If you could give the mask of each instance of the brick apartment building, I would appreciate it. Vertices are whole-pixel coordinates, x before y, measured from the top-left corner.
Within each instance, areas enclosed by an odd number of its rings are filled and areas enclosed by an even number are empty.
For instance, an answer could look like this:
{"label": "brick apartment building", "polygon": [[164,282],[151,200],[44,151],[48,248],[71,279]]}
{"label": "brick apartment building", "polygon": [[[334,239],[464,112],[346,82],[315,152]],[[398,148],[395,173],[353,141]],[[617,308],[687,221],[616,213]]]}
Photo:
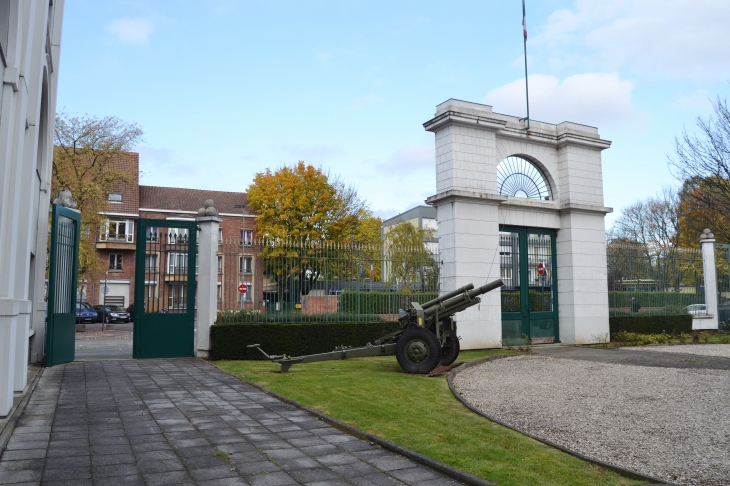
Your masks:
{"label": "brick apartment building", "polygon": [[[108,219],[96,238],[96,251],[100,258],[109,265],[107,275],[81,296],[93,304],[108,304],[128,307],[134,300],[136,248],[138,238],[147,236],[137,234],[136,230],[138,218],[169,220],[194,220],[199,209],[207,199],[213,199],[221,220],[219,234],[218,269],[219,277],[218,292],[220,309],[260,309],[263,284],[261,269],[257,269],[254,247],[254,214],[248,203],[246,193],[151,186],[139,185],[139,154],[131,153],[124,163],[133,175],[133,183],[121,185],[108,194],[107,209],[103,214]],[[174,289],[159,289],[159,296],[164,296],[161,303],[163,307],[173,307],[183,300],[175,297]],[[172,255],[162,256],[147,255],[147,264],[173,266]],[[237,290],[241,283],[247,284],[248,291],[241,296]],[[102,292],[105,286],[109,289],[106,295]]]}

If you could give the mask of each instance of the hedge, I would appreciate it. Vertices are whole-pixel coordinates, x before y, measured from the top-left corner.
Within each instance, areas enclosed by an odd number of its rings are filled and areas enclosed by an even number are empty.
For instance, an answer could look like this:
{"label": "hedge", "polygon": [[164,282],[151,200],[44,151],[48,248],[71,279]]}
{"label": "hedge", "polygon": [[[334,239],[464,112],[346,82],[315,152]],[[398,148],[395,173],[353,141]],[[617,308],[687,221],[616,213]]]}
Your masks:
{"label": "hedge", "polygon": [[303,314],[300,310],[276,312],[264,312],[245,310],[238,310],[234,311],[222,311],[217,314],[216,324],[239,324],[260,323],[265,324],[272,323],[289,324],[303,322],[371,322],[384,320],[380,315],[369,314],[345,313],[341,312],[325,314]]}
{"label": "hedge", "polygon": [[412,294],[408,294],[389,292],[366,292],[344,291],[339,295],[339,311],[364,314],[397,314],[400,309],[406,309],[410,308],[410,303],[415,301],[422,303],[432,300],[438,297],[438,292],[420,292]]}
{"label": "hedge", "polygon": [[286,354],[292,356],[329,352],[339,345],[354,346],[362,346],[378,338],[401,329],[398,322],[381,321],[361,323],[348,322],[334,323],[278,324],[217,324],[211,327],[210,333],[211,345],[211,359],[218,360],[222,359],[263,360],[263,356],[257,350],[245,347],[250,344],[260,344],[261,348],[269,354]]}
{"label": "hedge", "polygon": [[618,331],[623,331],[644,334],[660,334],[664,332],[668,334],[688,333],[692,333],[692,316],[688,314],[681,315],[644,315],[622,316],[610,316],[609,321],[610,335],[612,339]]}
{"label": "hedge", "polygon": [[[547,310],[552,309],[552,300],[553,296],[550,287],[546,287],[545,293],[537,290],[529,290],[528,294],[529,298],[529,307],[534,311]],[[521,293],[513,291],[501,291],[501,306],[502,312],[520,312],[521,306]]]}

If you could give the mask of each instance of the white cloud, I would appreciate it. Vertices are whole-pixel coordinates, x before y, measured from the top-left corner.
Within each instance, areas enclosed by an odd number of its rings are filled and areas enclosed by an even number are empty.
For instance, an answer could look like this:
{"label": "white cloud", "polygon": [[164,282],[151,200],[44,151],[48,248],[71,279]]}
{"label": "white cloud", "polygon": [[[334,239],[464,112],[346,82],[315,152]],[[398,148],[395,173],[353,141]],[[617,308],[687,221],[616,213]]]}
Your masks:
{"label": "white cloud", "polygon": [[[600,127],[633,121],[637,116],[632,104],[632,96],[633,84],[629,81],[623,80],[615,73],[585,73],[567,77],[562,82],[553,76],[539,74],[529,75],[530,115],[532,119],[552,123],[568,121]],[[492,105],[497,112],[515,116],[525,115],[525,86],[524,79],[518,79],[488,92],[484,99],[485,103]]]}
{"label": "white cloud", "polygon": [[146,18],[131,18],[125,17],[110,21],[106,26],[106,30],[124,44],[143,45],[147,45],[149,36],[153,33],[154,28],[152,21]]}
{"label": "white cloud", "polygon": [[712,111],[713,107],[711,99],[707,90],[701,89],[687,95],[681,95],[674,101],[674,106],[683,109],[703,113],[708,113]]}
{"label": "white cloud", "polygon": [[[628,67],[642,76],[650,78],[661,77],[700,79],[726,79],[730,74],[730,63],[726,62],[727,34],[730,30],[730,2],[707,0],[611,0],[576,0],[573,7],[557,10],[550,15],[544,28],[531,42],[535,47],[548,51],[549,64],[554,67],[577,66],[611,70]],[[585,53],[585,47],[592,49],[594,53]]]}

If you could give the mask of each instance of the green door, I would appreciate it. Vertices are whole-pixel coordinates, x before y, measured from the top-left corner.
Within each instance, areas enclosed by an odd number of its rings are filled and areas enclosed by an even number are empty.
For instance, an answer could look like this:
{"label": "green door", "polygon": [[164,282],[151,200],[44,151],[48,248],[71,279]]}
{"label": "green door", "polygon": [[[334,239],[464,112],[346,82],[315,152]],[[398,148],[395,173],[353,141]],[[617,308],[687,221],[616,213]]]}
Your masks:
{"label": "green door", "polygon": [[557,280],[555,242],[556,231],[547,229],[504,226],[500,230],[500,272],[505,285],[501,290],[502,318],[502,339],[507,344],[517,344],[523,341],[524,336],[528,336],[534,344],[559,342],[558,323]]}
{"label": "green door", "polygon": [[194,332],[196,265],[197,224],[193,221],[140,219],[138,224],[135,277],[133,356],[137,358],[156,358],[191,357],[195,355]]}
{"label": "green door", "polygon": [[47,320],[46,337],[46,366],[52,366],[73,361],[75,356],[75,336],[78,260],[80,228],[80,212],[54,204],[52,208],[52,220],[48,275],[49,280],[48,285]]}

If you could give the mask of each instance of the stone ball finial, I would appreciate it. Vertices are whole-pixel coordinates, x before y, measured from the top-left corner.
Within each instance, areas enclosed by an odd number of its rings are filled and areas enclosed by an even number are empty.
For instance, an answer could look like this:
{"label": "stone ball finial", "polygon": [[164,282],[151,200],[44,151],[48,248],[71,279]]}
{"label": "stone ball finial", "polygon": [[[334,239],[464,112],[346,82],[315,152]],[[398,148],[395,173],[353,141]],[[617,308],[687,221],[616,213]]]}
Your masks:
{"label": "stone ball finial", "polygon": [[72,198],[72,194],[70,190],[65,188],[60,191],[58,196],[54,199],[53,203],[68,208],[75,209],[77,206],[76,202]]}
{"label": "stone ball finial", "polygon": [[209,199],[204,202],[204,207],[198,210],[198,216],[218,216],[219,214],[218,210],[214,207],[214,203],[212,199]]}
{"label": "stone ball finial", "polygon": [[700,236],[701,241],[702,240],[709,239],[713,239],[714,237],[714,235],[709,228],[705,228]]}

